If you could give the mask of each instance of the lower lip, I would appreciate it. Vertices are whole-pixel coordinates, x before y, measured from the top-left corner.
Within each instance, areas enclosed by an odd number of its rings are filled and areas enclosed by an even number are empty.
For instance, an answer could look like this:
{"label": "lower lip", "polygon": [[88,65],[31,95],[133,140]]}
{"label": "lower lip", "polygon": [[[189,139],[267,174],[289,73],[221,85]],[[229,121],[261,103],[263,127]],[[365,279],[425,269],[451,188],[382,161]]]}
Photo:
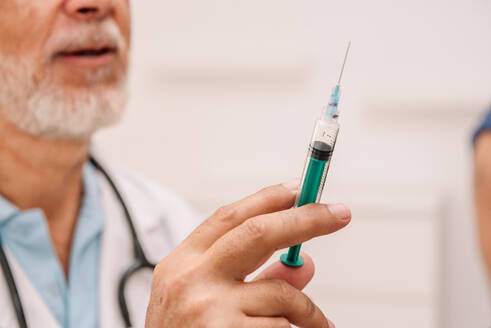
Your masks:
{"label": "lower lip", "polygon": [[57,55],[54,59],[71,65],[73,65],[84,67],[95,67],[109,65],[115,60],[116,56],[112,51],[107,53],[95,56],[71,55]]}

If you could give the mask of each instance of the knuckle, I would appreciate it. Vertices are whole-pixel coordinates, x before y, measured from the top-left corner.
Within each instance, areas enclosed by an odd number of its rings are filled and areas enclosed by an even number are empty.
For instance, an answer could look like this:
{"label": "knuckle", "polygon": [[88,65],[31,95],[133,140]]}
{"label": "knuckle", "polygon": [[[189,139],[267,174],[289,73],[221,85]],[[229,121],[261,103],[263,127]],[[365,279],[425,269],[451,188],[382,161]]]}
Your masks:
{"label": "knuckle", "polygon": [[168,265],[166,261],[165,260],[161,260],[163,261],[158,262],[154,269],[153,274],[153,279],[154,283],[157,282],[164,280],[168,274]]}
{"label": "knuckle", "polygon": [[299,208],[289,212],[285,212],[282,218],[282,224],[284,225],[285,229],[287,225],[291,225],[293,227],[301,227],[304,223],[305,219],[305,215],[304,214],[303,216],[301,211],[304,209]]}
{"label": "knuckle", "polygon": [[327,224],[328,220],[332,217],[332,215],[327,206],[323,204],[310,204],[305,207],[306,212],[305,214],[310,220],[305,220],[304,224],[308,224],[309,228],[320,231],[325,231],[328,225]]}
{"label": "knuckle", "polygon": [[257,193],[258,195],[262,195],[268,193],[268,192],[271,188],[271,186],[267,186],[269,187],[264,187],[260,189]]}
{"label": "knuckle", "polygon": [[303,311],[306,318],[313,318],[315,315],[317,311],[317,307],[309,297],[304,294],[303,300],[304,304],[304,311]]}
{"label": "knuckle", "polygon": [[165,268],[165,263],[162,263],[165,261],[161,261],[157,263],[154,269],[154,273],[153,276],[155,277],[159,277],[159,278],[163,275]]}
{"label": "knuckle", "polygon": [[309,215],[320,217],[324,217],[330,214],[329,209],[328,211],[327,205],[323,204],[316,203],[313,203],[309,204],[304,206],[304,207]]}
{"label": "knuckle", "polygon": [[182,296],[185,292],[191,289],[195,286],[195,282],[200,280],[199,279],[200,274],[197,267],[193,267],[191,268],[187,268],[174,273],[164,271],[163,274],[154,275],[154,281],[157,281],[156,287],[160,289],[169,298],[178,298]]}
{"label": "knuckle", "polygon": [[267,229],[266,224],[264,221],[257,218],[253,218],[244,222],[243,227],[244,230],[248,237],[253,240],[258,240],[262,239],[266,235],[266,231]]}
{"label": "knuckle", "polygon": [[211,295],[207,293],[202,293],[197,297],[193,297],[193,301],[188,303],[188,304],[186,313],[192,317],[196,318],[205,317],[208,312],[216,307],[216,299]]}
{"label": "knuckle", "polygon": [[265,200],[266,203],[273,203],[277,201],[279,196],[278,189],[276,186],[271,186],[273,187],[269,187],[263,188],[260,192],[261,197]]}
{"label": "knuckle", "polygon": [[296,291],[290,284],[285,281],[281,280],[275,280],[274,282],[276,285],[277,294],[276,295],[277,301],[281,304],[290,304],[293,299],[297,296]]}
{"label": "knuckle", "polygon": [[227,205],[223,206],[216,210],[212,217],[213,218],[218,221],[225,221],[225,222],[233,220],[236,217],[237,211],[236,207],[230,204],[231,205]]}
{"label": "knuckle", "polygon": [[312,204],[309,204],[295,209],[291,211],[288,216],[285,215],[283,219],[283,225],[287,228],[286,226],[288,225],[292,227],[301,227],[301,230],[297,229],[293,230],[298,232],[302,231],[303,233],[310,232],[318,232],[323,230],[322,221]]}
{"label": "knuckle", "polygon": [[276,231],[283,236],[289,236],[291,237],[300,233],[300,230],[297,229],[297,227],[303,227],[303,219],[302,221],[303,216],[298,213],[297,209],[293,209],[290,211],[284,211],[274,218],[276,224],[274,228],[278,230]]}
{"label": "knuckle", "polygon": [[186,275],[182,276],[181,276],[170,279],[167,280],[165,284],[166,288],[166,291],[165,291],[169,298],[174,299],[183,294],[185,290],[189,287],[190,282],[189,281],[186,277]]}

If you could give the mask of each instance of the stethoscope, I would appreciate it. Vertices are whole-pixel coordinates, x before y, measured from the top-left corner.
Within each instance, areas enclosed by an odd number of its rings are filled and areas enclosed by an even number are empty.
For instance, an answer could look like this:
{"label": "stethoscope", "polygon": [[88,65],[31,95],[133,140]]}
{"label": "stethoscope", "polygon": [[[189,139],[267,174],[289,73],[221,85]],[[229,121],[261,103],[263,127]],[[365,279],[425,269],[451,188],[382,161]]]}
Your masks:
{"label": "stethoscope", "polygon": [[[153,270],[156,266],[147,259],[137,235],[133,221],[128,209],[122,196],[115,184],[113,180],[104,168],[91,155],[90,161],[94,166],[106,179],[120,204],[122,208],[129,228],[133,243],[133,250],[135,261],[123,274],[119,282],[118,289],[118,301],[121,314],[125,323],[125,327],[132,327],[130,316],[125,296],[125,288],[130,277],[138,271],[147,268]],[[15,310],[18,323],[20,328],[28,328],[23,307],[13,275],[2,245],[0,243],[0,262],[9,290],[10,298]]]}

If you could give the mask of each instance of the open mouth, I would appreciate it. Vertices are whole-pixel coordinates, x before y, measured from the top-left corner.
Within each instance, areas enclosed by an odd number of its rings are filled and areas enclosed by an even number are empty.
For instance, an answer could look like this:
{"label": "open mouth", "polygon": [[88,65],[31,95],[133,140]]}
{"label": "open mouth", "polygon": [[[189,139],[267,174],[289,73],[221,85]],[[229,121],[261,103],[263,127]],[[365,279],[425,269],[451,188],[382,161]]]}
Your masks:
{"label": "open mouth", "polygon": [[108,64],[110,60],[114,58],[117,53],[117,48],[109,46],[101,46],[99,47],[90,47],[71,50],[58,52],[55,56],[55,59],[61,59],[70,62],[74,64],[89,65],[99,65]]}
{"label": "open mouth", "polygon": [[113,54],[117,53],[115,48],[107,47],[101,47],[103,48],[83,49],[73,51],[63,52],[58,53],[59,56],[66,56],[85,57],[96,57],[105,55],[109,54]]}

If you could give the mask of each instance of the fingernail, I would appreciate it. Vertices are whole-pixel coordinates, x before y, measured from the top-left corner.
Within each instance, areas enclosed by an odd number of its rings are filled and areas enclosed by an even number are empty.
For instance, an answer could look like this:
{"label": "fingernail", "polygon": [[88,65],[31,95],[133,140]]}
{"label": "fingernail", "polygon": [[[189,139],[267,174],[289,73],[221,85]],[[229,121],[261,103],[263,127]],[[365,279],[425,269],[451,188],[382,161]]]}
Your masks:
{"label": "fingernail", "polygon": [[287,182],[281,184],[286,188],[289,189],[289,190],[297,192],[300,184],[300,179],[298,178],[296,178]]}
{"label": "fingernail", "polygon": [[339,203],[337,204],[333,204],[328,206],[329,209],[332,214],[338,219],[343,220],[347,219],[351,217],[351,213],[349,209],[343,204]]}

